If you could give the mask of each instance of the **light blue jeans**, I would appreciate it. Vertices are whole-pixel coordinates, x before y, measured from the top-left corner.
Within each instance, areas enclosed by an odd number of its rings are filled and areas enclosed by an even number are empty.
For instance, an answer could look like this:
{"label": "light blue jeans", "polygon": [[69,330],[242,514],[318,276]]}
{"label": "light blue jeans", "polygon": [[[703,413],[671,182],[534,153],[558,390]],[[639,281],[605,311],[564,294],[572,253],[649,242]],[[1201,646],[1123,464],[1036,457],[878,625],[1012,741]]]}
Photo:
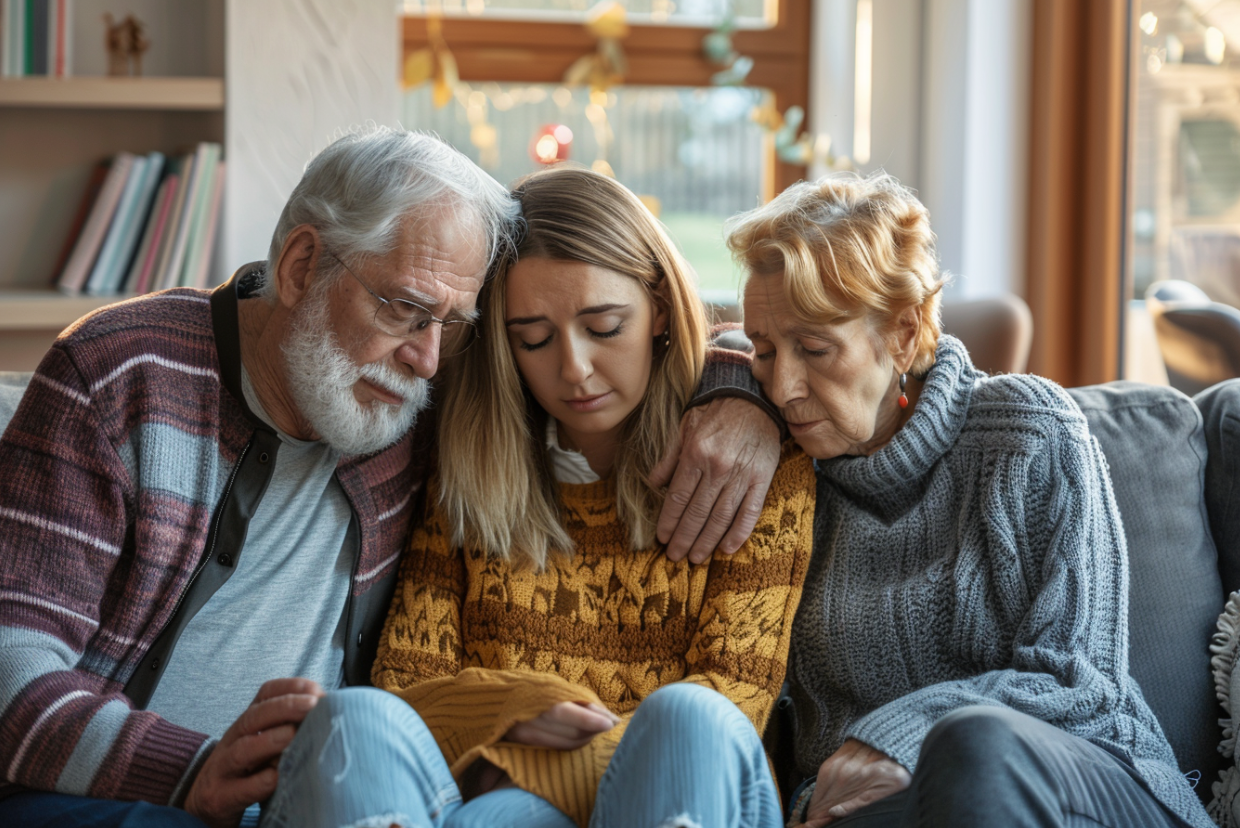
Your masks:
{"label": "light blue jeans", "polygon": [[[326,695],[306,718],[279,764],[280,785],[263,809],[262,828],[387,828],[393,824],[411,828],[574,828],[574,822],[544,799],[519,789],[502,789],[464,802],[433,737],[414,710],[394,695],[368,688],[350,688]],[[776,828],[783,825],[778,797],[757,732],[738,708],[718,692],[694,685],[674,684],[658,690],[639,706],[601,781],[590,826],[594,828]]]}

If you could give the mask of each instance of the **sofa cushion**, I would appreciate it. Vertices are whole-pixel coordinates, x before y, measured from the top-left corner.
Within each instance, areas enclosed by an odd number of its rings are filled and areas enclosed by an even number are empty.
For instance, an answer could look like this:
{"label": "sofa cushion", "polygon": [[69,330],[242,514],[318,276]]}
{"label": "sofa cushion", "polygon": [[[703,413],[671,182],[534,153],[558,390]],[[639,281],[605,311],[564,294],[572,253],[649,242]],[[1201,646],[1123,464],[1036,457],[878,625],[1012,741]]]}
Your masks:
{"label": "sofa cushion", "polygon": [[0,372],[0,434],[4,431],[13,415],[20,400],[32,376],[30,373],[8,372]]}
{"label": "sofa cushion", "polygon": [[1224,593],[1228,595],[1240,589],[1240,379],[1232,379],[1218,384],[1198,394],[1194,399],[1203,417],[1208,456],[1206,468],[1205,500],[1213,537],[1218,553]]}
{"label": "sofa cushion", "polygon": [[1104,385],[1071,389],[1107,459],[1128,546],[1130,565],[1130,669],[1165,731],[1183,771],[1200,770],[1203,782],[1196,790],[1204,799],[1220,768],[1218,708],[1212,687],[1208,645],[1224,600],[1215,549],[1203,498],[1207,451],[1201,416],[1192,400],[1171,388],[1116,381]]}

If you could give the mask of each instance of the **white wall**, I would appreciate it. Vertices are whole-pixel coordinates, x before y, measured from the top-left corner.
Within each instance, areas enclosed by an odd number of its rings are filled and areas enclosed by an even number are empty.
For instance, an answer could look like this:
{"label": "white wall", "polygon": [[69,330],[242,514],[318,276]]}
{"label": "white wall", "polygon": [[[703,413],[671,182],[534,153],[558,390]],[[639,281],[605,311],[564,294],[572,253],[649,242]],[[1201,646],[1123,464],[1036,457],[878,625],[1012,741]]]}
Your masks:
{"label": "white wall", "polygon": [[227,0],[226,31],[226,172],[224,223],[215,277],[221,279],[245,262],[266,258],[270,238],[281,209],[301,175],[306,163],[341,131],[368,121],[395,126],[398,120],[399,29],[396,4],[390,0]]}
{"label": "white wall", "polygon": [[[929,209],[943,267],[956,276],[947,296],[957,299],[1023,292],[1028,158],[1027,145],[1032,15],[1031,0],[873,0],[872,152],[862,171],[883,168],[916,190]],[[815,64],[812,68],[811,99],[815,129],[831,132],[834,146],[843,154],[852,153],[853,25],[848,21],[856,0],[815,0]],[[848,55],[827,59],[818,52],[846,50]]]}

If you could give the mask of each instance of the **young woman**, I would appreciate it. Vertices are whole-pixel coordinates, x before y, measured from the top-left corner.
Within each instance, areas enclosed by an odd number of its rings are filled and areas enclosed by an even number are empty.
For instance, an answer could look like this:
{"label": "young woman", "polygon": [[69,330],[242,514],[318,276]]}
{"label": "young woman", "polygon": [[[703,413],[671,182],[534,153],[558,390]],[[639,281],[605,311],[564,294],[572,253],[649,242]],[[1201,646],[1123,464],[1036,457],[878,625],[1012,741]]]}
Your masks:
{"label": "young woman", "polygon": [[813,473],[807,458],[790,448],[772,484],[764,514],[749,542],[733,556],[716,555],[709,567],[669,561],[653,537],[661,493],[646,482],[651,468],[676,439],[681,414],[701,375],[708,328],[687,267],[659,224],[633,194],[611,179],[582,169],[553,168],[525,178],[513,191],[523,208],[525,231],[514,256],[480,295],[481,331],[447,387],[442,411],[439,482],[428,494],[428,516],[411,541],[374,668],[374,684],[407,700],[429,733],[416,759],[425,782],[418,796],[434,825],[781,826],[778,798],[758,736],[778,695],[812,535]]}

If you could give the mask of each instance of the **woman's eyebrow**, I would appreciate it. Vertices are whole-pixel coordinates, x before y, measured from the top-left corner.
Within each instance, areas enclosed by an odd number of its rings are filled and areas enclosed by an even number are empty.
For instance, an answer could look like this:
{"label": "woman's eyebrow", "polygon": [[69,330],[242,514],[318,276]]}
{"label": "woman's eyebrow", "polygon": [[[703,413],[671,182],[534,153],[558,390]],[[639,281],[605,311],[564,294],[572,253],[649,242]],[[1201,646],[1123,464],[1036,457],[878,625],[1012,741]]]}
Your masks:
{"label": "woman's eyebrow", "polygon": [[524,325],[531,324],[542,321],[546,321],[547,317],[545,316],[533,316],[529,317],[516,317],[505,320],[505,324],[508,326],[517,325]]}
{"label": "woman's eyebrow", "polygon": [[[626,309],[632,306],[628,304],[618,303],[609,303],[584,308],[578,311],[576,315],[578,317],[602,313],[620,309]],[[548,320],[544,314],[539,316],[521,317],[515,317],[505,320],[505,324],[509,326],[516,325],[526,325]]]}
{"label": "woman's eyebrow", "polygon": [[577,316],[589,315],[603,313],[619,309],[625,309],[631,306],[627,304],[617,303],[608,303],[584,308],[578,311]]}

